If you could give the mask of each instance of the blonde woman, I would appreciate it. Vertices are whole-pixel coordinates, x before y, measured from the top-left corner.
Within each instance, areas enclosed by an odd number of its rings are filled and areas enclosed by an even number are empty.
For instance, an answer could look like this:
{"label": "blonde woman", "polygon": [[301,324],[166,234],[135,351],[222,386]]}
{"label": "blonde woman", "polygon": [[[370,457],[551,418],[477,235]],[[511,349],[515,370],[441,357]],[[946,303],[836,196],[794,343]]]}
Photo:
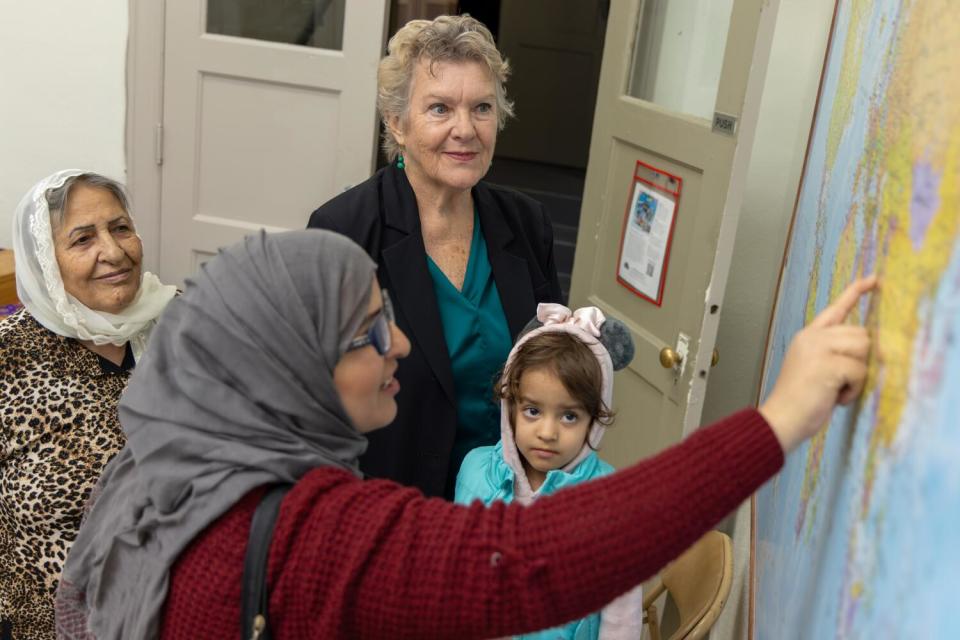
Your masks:
{"label": "blonde woman", "polygon": [[378,280],[392,293],[399,327],[410,337],[413,349],[402,370],[398,416],[390,428],[373,435],[360,466],[367,474],[418,487],[428,495],[453,497],[453,485],[463,457],[474,447],[493,444],[499,439],[499,410],[488,392],[516,337],[539,303],[562,301],[554,257],[552,224],[542,205],[529,197],[482,182],[494,153],[497,135],[513,112],[504,87],[509,69],[485,26],[468,16],[443,16],[431,21],[413,20],[394,34],[378,72],[378,108],[384,124],[383,147],[391,163],[365,182],[326,203],[312,214],[308,227],[336,230],[356,241],[378,264]]}

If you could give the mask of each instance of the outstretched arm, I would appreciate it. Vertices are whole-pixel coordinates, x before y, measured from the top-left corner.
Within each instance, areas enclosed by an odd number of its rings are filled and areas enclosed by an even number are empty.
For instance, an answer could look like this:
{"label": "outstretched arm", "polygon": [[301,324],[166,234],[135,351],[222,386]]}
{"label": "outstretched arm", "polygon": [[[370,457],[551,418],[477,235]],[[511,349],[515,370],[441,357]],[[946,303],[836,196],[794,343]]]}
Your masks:
{"label": "outstretched arm", "polygon": [[[295,607],[310,611],[315,630],[328,629],[331,637],[374,638],[487,638],[547,628],[592,613],[651,575],[684,550],[769,478],[782,464],[782,450],[774,434],[758,412],[749,409],[701,431],[683,443],[626,470],[546,497],[527,508],[518,505],[458,506],[385,481],[356,482],[341,472],[314,472],[286,497],[284,512],[304,514],[293,518],[281,514],[271,553],[271,565],[284,567],[274,582],[274,598],[297,600]],[[296,628],[284,629],[284,616],[275,616],[279,636],[303,632]]]}
{"label": "outstretched arm", "polygon": [[621,472],[544,497],[529,507],[496,503],[487,509],[478,502],[464,508],[385,481],[358,482],[341,471],[323,470],[306,477],[286,499],[271,554],[271,567],[284,567],[274,584],[271,606],[279,599],[286,610],[309,611],[310,629],[297,629],[291,616],[277,616],[278,636],[374,638],[487,638],[548,628],[595,611],[647,578],[678,555],[764,483],[782,464],[783,456],[824,424],[837,402],[849,402],[859,394],[864,381],[869,340],[865,330],[842,324],[860,297],[876,285],[875,278],[856,282],[792,341],[776,384],[760,411],[747,410],[701,430],[682,443]]}

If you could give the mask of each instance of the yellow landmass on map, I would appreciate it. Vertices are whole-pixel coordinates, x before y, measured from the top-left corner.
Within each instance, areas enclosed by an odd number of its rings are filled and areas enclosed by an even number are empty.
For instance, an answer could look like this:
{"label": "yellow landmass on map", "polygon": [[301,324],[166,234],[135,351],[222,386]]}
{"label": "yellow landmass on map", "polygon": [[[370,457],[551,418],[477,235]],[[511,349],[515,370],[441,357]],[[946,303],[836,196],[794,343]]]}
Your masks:
{"label": "yellow landmass on map", "polygon": [[851,595],[855,598],[859,598],[862,594],[864,590],[864,587],[862,583],[858,581],[851,585]]}
{"label": "yellow landmass on map", "polygon": [[[820,478],[820,469],[827,437],[828,429],[823,427],[811,440],[807,451],[806,470],[801,488],[801,508],[795,524],[795,530],[798,535],[803,530],[805,522],[810,528],[816,519],[816,502],[809,503],[816,491]],[[842,290],[853,278],[854,269],[857,264],[858,248],[855,224],[857,219],[857,211],[855,207],[847,216],[847,221],[842,232],[837,252],[835,268],[831,284],[830,299],[836,298]],[[805,325],[812,321],[817,312],[816,304],[821,260],[815,260],[805,310]],[[859,311],[855,309],[851,315],[850,322],[859,322]]]}
{"label": "yellow landmass on map", "polygon": [[[811,438],[807,452],[804,477],[801,487],[800,504],[795,524],[795,532],[799,535],[803,529],[805,522],[812,522],[815,518],[815,502],[812,508],[813,513],[808,513],[808,506],[817,488],[820,477],[819,471],[824,449],[827,432],[826,427]],[[817,311],[816,303],[818,291],[821,260],[819,256],[814,261],[805,307],[805,314],[804,325],[808,324],[815,316]]]}
{"label": "yellow landmass on map", "polygon": [[[877,130],[870,132],[888,143],[876,147],[878,167],[883,171],[878,220],[882,253],[878,266],[883,280],[877,308],[877,334],[878,356],[867,384],[879,384],[877,419],[868,454],[863,506],[869,502],[878,447],[889,448],[901,421],[914,360],[920,303],[932,295],[947,265],[960,228],[960,205],[957,194],[960,171],[960,84],[947,73],[949,65],[931,63],[935,59],[960,60],[960,15],[947,1],[927,1],[915,3],[907,14],[886,96],[886,118],[877,121]],[[918,248],[910,236],[911,197],[914,193],[913,168],[916,163],[927,163],[939,177],[938,194],[939,204]]]}
{"label": "yellow landmass on map", "polygon": [[[870,440],[862,501],[863,510],[869,504],[878,450],[892,445],[905,408],[918,328],[918,312],[923,300],[931,296],[948,263],[960,226],[960,82],[949,76],[950,64],[933,64],[930,59],[960,60],[960,13],[946,0],[913,3],[901,17],[893,63],[885,93],[872,97],[866,144],[853,187],[862,211],[835,212],[825,203],[819,215],[848,215],[836,253],[830,288],[831,300],[863,269],[863,238],[871,238],[878,258],[873,268],[881,275],[881,287],[866,323],[874,331],[875,354],[870,363],[864,398],[878,392],[877,418]],[[839,85],[831,111],[827,144],[828,174],[831,169],[853,106],[860,70],[865,2],[853,2]],[[937,192],[939,203],[918,246],[911,237],[911,212],[914,166],[922,162],[940,177]],[[796,534],[800,533],[804,520],[815,512],[816,502],[810,500],[817,487],[826,436],[825,429],[812,440],[807,455]],[[820,259],[815,264],[806,307],[807,323],[814,317]],[[859,212],[863,229],[858,239],[855,225]]]}
{"label": "yellow landmass on map", "polygon": [[955,74],[960,55],[960,14],[951,0],[923,0],[902,5],[892,71],[882,105],[883,117],[872,118],[870,135],[881,141],[871,162],[875,162],[880,190],[877,220],[878,235],[883,242],[878,265],[883,279],[876,310],[877,356],[871,364],[868,385],[877,392],[876,416],[869,442],[859,506],[859,522],[852,527],[847,543],[847,579],[850,586],[841,601],[836,636],[854,636],[856,614],[872,599],[872,587],[879,578],[877,559],[862,551],[883,537],[883,517],[868,524],[872,513],[882,512],[885,495],[873,495],[880,474],[896,440],[908,401],[908,386],[922,346],[918,341],[921,305],[935,295],[960,234],[960,85]]}
{"label": "yellow landmass on map", "polygon": [[851,32],[847,34],[834,101],[830,109],[830,121],[828,127],[825,171],[828,175],[833,169],[836,156],[844,131],[848,125],[855,99],[861,67],[863,35],[861,29],[870,3],[866,0],[855,0],[850,7],[851,16],[850,18]]}

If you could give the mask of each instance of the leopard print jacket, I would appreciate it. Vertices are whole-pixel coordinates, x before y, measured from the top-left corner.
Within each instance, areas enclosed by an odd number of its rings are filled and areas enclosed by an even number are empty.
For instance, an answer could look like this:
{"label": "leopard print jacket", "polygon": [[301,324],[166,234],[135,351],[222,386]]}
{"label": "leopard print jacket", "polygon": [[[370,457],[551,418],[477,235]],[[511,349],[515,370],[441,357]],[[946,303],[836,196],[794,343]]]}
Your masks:
{"label": "leopard print jacket", "polygon": [[75,539],[88,496],[105,465],[122,447],[124,440],[117,414],[118,401],[130,374],[105,372],[98,357],[75,340],[56,335],[42,326],[23,309],[0,321],[0,530],[0,637],[6,633],[19,640],[54,639],[54,594],[69,547]]}

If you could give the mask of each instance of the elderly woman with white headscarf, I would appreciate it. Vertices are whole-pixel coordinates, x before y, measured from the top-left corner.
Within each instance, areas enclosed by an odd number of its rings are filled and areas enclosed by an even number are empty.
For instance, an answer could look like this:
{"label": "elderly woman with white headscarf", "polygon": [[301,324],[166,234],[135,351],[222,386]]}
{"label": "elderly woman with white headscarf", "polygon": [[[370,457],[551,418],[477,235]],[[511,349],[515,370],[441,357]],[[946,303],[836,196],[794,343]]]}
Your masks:
{"label": "elderly woman with white headscarf", "polygon": [[104,466],[121,448],[125,441],[117,415],[117,403],[157,317],[175,294],[175,287],[162,285],[156,276],[142,271],[142,245],[130,215],[127,196],[121,184],[96,174],[66,169],[39,181],[24,197],[16,210],[13,227],[17,291],[24,308],[0,322],[0,638],[54,638],[53,598],[66,554],[76,534],[86,501]]}

